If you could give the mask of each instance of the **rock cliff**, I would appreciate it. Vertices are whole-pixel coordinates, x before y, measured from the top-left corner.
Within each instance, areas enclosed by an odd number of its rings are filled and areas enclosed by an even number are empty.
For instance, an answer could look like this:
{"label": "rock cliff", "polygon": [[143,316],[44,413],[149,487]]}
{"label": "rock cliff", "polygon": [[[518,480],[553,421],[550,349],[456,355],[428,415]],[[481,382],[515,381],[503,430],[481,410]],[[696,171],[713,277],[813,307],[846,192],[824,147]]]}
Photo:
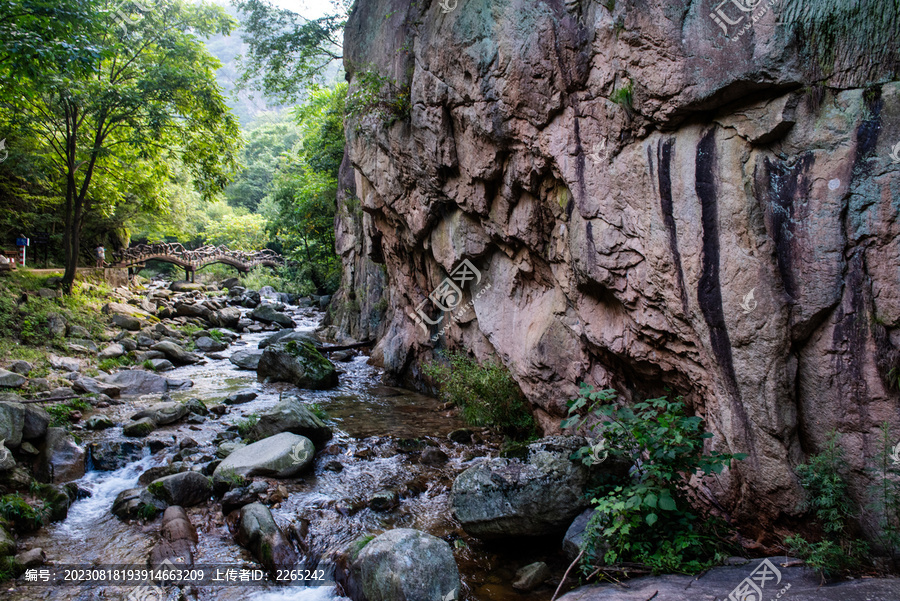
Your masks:
{"label": "rock cliff", "polygon": [[369,94],[369,108],[348,124],[337,231],[344,267],[343,287],[332,305],[333,321],[356,338],[379,337],[374,355],[399,381],[420,382],[419,363],[443,348],[464,348],[483,359],[494,355],[508,367],[535,408],[545,432],[553,431],[580,382],[617,389],[627,400],[680,393],[714,433],[713,446],[749,457],[700,493],[759,533],[792,525],[800,493],[792,467],[820,448],[830,429],[840,432],[860,500],[868,483],[864,466],[878,450],[878,426],[886,419],[900,432],[900,219],[900,57],[894,39],[900,23],[895,2],[710,1],[368,0],[357,3],[346,29],[345,66],[357,99]]}

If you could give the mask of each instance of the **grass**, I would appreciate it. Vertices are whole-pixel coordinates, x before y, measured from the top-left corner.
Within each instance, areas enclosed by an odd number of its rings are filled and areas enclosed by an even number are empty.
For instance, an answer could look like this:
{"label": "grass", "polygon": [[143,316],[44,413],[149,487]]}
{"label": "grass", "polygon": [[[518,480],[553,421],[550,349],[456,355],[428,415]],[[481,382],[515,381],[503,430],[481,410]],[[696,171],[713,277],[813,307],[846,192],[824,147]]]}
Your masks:
{"label": "grass", "polygon": [[370,534],[362,537],[351,543],[351,555],[354,562],[358,557],[361,552],[367,544],[376,538],[376,535]]}
{"label": "grass", "polygon": [[0,496],[0,515],[14,526],[18,530],[28,532],[39,529],[43,524],[46,516],[46,512],[42,502],[35,508],[17,493]]}
{"label": "grass", "polygon": [[259,415],[254,413],[249,415],[246,419],[241,420],[236,423],[239,435],[243,438],[247,437],[252,429],[259,421]]}
{"label": "grass", "polygon": [[633,109],[633,80],[629,79],[626,84],[614,90],[613,94],[610,96],[610,100],[617,104],[630,113]]}
{"label": "grass", "polygon": [[129,353],[120,357],[116,358],[105,359],[99,362],[98,369],[109,373],[120,368],[135,365],[134,360],[129,357]]}
{"label": "grass", "polygon": [[85,412],[91,409],[91,405],[87,402],[81,399],[73,399],[67,402],[48,406],[44,409],[51,415],[51,421],[50,425],[55,427],[66,426],[70,424],[70,414],[74,411],[78,411]]}
{"label": "grass", "polygon": [[327,420],[329,416],[327,412],[317,403],[311,403],[307,405],[311,413],[323,421]]}

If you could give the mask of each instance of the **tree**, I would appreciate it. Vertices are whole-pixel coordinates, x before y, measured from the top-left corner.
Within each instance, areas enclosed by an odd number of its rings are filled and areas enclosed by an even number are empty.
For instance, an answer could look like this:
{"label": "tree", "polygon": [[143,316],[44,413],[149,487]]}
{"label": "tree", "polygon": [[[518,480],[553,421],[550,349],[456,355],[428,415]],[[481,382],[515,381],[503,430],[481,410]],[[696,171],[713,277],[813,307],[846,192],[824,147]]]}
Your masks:
{"label": "tree", "polygon": [[[143,11],[113,10],[106,0],[76,0],[79,12],[77,36],[72,29],[57,32],[62,36],[57,46],[63,49],[42,55],[37,38],[28,38],[12,46],[5,41],[0,49],[0,82],[15,81],[15,90],[2,96],[3,105],[20,115],[19,124],[40,136],[46,144],[46,158],[58,174],[60,191],[64,199],[65,224],[63,242],[65,258],[64,288],[70,292],[76,271],[85,216],[96,211],[107,213],[129,193],[129,188],[142,188],[147,197],[159,200],[154,184],[167,181],[170,161],[161,159],[171,150],[179,152],[200,194],[207,200],[223,189],[235,164],[234,156],[239,138],[237,123],[229,112],[213,74],[219,63],[205,49],[198,37],[229,32],[235,24],[222,8],[207,4],[195,4],[182,0],[164,0]],[[9,10],[10,1],[1,17],[30,27],[34,16]],[[22,54],[27,60],[2,60],[9,55]],[[44,5],[63,4],[58,0]]]}
{"label": "tree", "polygon": [[342,33],[352,4],[352,0],[333,0],[334,13],[314,20],[308,20],[288,10],[276,8],[264,0],[236,0],[235,5],[246,16],[242,22],[243,38],[250,48],[242,63],[243,71],[238,83],[240,87],[252,87],[283,104],[297,101],[311,85],[322,82],[330,66],[337,61],[342,61]]}

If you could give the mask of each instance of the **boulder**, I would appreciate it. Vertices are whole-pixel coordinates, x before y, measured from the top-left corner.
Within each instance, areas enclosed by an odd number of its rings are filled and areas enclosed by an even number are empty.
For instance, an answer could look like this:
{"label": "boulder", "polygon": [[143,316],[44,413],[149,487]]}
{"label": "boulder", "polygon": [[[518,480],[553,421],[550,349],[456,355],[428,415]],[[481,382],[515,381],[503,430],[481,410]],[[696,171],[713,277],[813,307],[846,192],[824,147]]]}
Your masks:
{"label": "boulder", "polygon": [[101,308],[101,313],[108,315],[119,315],[143,318],[150,317],[149,313],[137,307],[131,305],[115,302],[110,302]]}
{"label": "boulder", "polygon": [[52,338],[61,338],[65,336],[67,328],[66,322],[64,318],[57,314],[49,314],[47,320],[47,326],[49,333]]}
{"label": "boulder", "polygon": [[[585,540],[584,535],[588,524],[595,510],[592,508],[587,508],[575,518],[565,533],[562,544],[563,553],[572,561],[577,557]],[[597,554],[601,557],[605,552]]]}
{"label": "boulder", "polygon": [[441,539],[413,529],[400,528],[388,531],[378,536],[365,545],[352,566],[352,574],[368,601],[445,601],[458,599],[460,589],[460,578],[450,545]]}
{"label": "boulder", "polygon": [[169,290],[176,292],[183,292],[202,291],[204,288],[203,284],[185,281],[175,281],[170,284]]}
{"label": "boulder", "polygon": [[288,432],[306,437],[312,441],[316,447],[321,448],[332,436],[332,430],[318,417],[297,396],[285,396],[273,407],[266,410],[259,416],[259,420],[250,431],[250,438],[260,439],[284,432]]}
{"label": "boulder", "polygon": [[98,355],[99,360],[115,359],[124,355],[126,351],[122,345],[118,343],[113,343],[103,348]]}
{"label": "boulder", "polygon": [[263,353],[262,351],[244,350],[240,350],[235,352],[229,357],[229,361],[241,369],[250,370],[257,370],[258,365]]}
{"label": "boulder", "polygon": [[260,304],[261,300],[259,293],[252,290],[248,290],[244,292],[241,298],[241,305],[246,308],[255,308]]}
{"label": "boulder", "polygon": [[24,405],[22,439],[32,441],[40,439],[46,435],[51,419],[50,414],[45,410],[37,405]]}
{"label": "boulder", "polygon": [[390,511],[398,507],[400,501],[398,492],[390,489],[375,492],[368,500],[368,507],[374,511],[383,512]]}
{"label": "boulder", "polygon": [[225,398],[222,402],[229,405],[235,405],[249,402],[257,398],[257,393],[251,390],[243,390],[231,394]]}
{"label": "boulder", "polygon": [[235,328],[238,324],[241,318],[241,313],[239,308],[235,307],[225,307],[225,308],[211,312],[206,320],[213,326],[223,328]]}
{"label": "boulder", "polygon": [[47,433],[39,448],[40,452],[35,462],[35,476],[40,482],[59,483],[76,480],[85,474],[85,450],[75,443],[64,428],[52,427],[47,429]]}
{"label": "boulder", "polygon": [[165,509],[160,530],[160,539],[151,551],[150,556],[150,563],[151,567],[164,566],[166,561],[179,565],[189,566],[193,565],[193,545],[199,541],[197,532],[184,509],[179,506],[171,506]]}
{"label": "boulder", "polygon": [[225,459],[236,450],[246,447],[247,445],[243,443],[235,442],[225,442],[219,445],[215,453],[216,456],[221,459]]}
{"label": "boulder", "polygon": [[158,425],[167,425],[181,420],[190,412],[190,408],[186,403],[176,402],[163,402],[154,405],[131,416],[131,420],[139,420],[147,418],[152,420]]}
{"label": "boulder", "polygon": [[89,331],[85,328],[81,326],[75,325],[70,324],[67,329],[67,337],[72,338],[91,339],[91,335]]}
{"label": "boulder", "polygon": [[14,555],[16,551],[16,543],[14,538],[4,526],[0,526],[0,557]]}
{"label": "boulder", "polygon": [[19,388],[25,384],[27,380],[24,376],[4,369],[0,369],[0,388]]}
{"label": "boulder", "polygon": [[137,519],[137,518],[150,519],[166,508],[165,503],[152,495],[146,489],[140,488],[135,488],[122,491],[115,499],[111,509],[111,512],[120,519],[124,520]]}
{"label": "boulder", "polygon": [[533,590],[542,584],[550,577],[551,573],[546,563],[542,562],[535,562],[519,569],[516,573],[515,580],[512,585],[514,589],[527,592]]}
{"label": "boulder", "polygon": [[9,366],[9,371],[22,375],[28,375],[28,373],[32,371],[33,367],[31,363],[26,361],[18,360],[13,362]]}
{"label": "boulder", "polygon": [[481,539],[549,535],[563,532],[577,515],[586,508],[585,488],[588,482],[589,469],[581,463],[571,460],[570,456],[586,443],[582,437],[548,437],[528,446],[527,460],[496,458],[488,459],[466,470],[455,479],[451,492],[451,503],[454,514],[466,532]]}
{"label": "boulder", "polygon": [[173,370],[175,367],[172,362],[166,359],[162,358],[156,358],[154,359],[150,359],[148,364],[151,369],[155,372],[164,372]]}
{"label": "boulder", "polygon": [[120,393],[120,389],[116,386],[85,376],[81,376],[73,382],[73,389],[80,392],[98,394],[104,394],[110,397],[118,397]]}
{"label": "boulder", "polygon": [[138,318],[128,315],[114,314],[111,319],[112,324],[125,330],[132,331],[137,331],[141,329],[141,322]]}
{"label": "boulder", "polygon": [[226,515],[251,503],[259,501],[258,495],[247,486],[241,486],[230,490],[224,494],[221,501],[223,514]]}
{"label": "boulder", "polygon": [[100,415],[93,415],[85,423],[85,427],[89,430],[102,430],[114,427],[114,422],[109,417]]}
{"label": "boulder", "polygon": [[34,548],[27,551],[21,552],[15,556],[15,560],[18,564],[27,569],[35,568],[43,565],[46,560],[46,555],[41,548]]}
{"label": "boulder", "polygon": [[186,389],[194,384],[190,381],[163,377],[143,370],[132,369],[120,371],[114,374],[103,377],[101,381],[118,386],[122,395],[138,395],[154,393],[163,393],[172,390]]}
{"label": "boulder", "polygon": [[180,302],[175,304],[175,312],[178,317],[192,317],[205,320],[209,317],[211,310],[201,304],[187,303]]}
{"label": "boulder", "polygon": [[217,352],[225,350],[227,348],[227,344],[218,341],[208,336],[201,336],[194,342],[197,349],[203,352]]}
{"label": "boulder", "polygon": [[194,364],[200,362],[201,358],[195,354],[187,351],[179,345],[170,341],[163,341],[151,346],[151,350],[162,352],[171,362],[177,365],[185,365]]}
{"label": "boulder", "polygon": [[220,284],[220,288],[229,290],[234,287],[239,285],[240,281],[238,277],[233,277],[223,280]]}
{"label": "boulder", "polygon": [[157,426],[156,422],[149,417],[145,417],[124,425],[123,426],[123,436],[132,437],[138,438],[147,436],[155,430]]}
{"label": "boulder", "polygon": [[299,343],[295,341],[284,343],[277,343],[265,349],[258,365],[257,374],[259,379],[266,379],[270,381],[282,381],[291,383],[301,388],[318,389],[326,389],[336,386],[338,382],[338,376],[335,366],[309,343]]}
{"label": "boulder", "polygon": [[77,372],[81,370],[82,364],[80,360],[68,357],[60,357],[52,354],[47,357],[50,364],[54,369],[66,372]]}
{"label": "boulder", "polygon": [[12,469],[16,467],[16,462],[13,456],[11,451],[4,445],[0,445],[0,472],[4,472]]}
{"label": "boulder", "polygon": [[288,342],[292,340],[302,343],[307,342],[317,347],[322,345],[315,337],[308,333],[295,331],[294,330],[284,329],[269,336],[262,340],[258,345],[258,349],[264,349],[278,342]]}
{"label": "boulder", "polygon": [[256,307],[249,315],[250,319],[268,324],[274,323],[284,328],[292,328],[296,325],[292,319],[287,315],[276,310],[272,305],[267,304],[263,304]]}
{"label": "boulder", "polygon": [[212,487],[208,478],[197,472],[191,471],[186,471],[160,478],[152,482],[148,487],[148,491],[156,497],[164,501],[169,505],[188,507],[202,503],[208,499],[212,492]]}
{"label": "boulder", "polygon": [[91,443],[88,449],[88,455],[87,462],[91,469],[101,471],[113,471],[139,459],[143,456],[144,443],[133,441],[115,441],[108,440]]}
{"label": "boulder", "polygon": [[273,573],[280,569],[288,569],[294,567],[299,558],[292,544],[275,522],[269,509],[260,503],[251,503],[241,508],[237,531],[235,535],[236,542],[248,549],[269,572]]}
{"label": "boulder", "polygon": [[269,476],[277,478],[287,478],[299,474],[311,464],[314,457],[315,449],[313,443],[305,437],[285,432],[264,439],[234,451],[217,467],[213,475],[214,483],[223,483],[235,476],[246,478],[253,476]]}
{"label": "boulder", "polygon": [[[0,440],[5,441],[6,445],[13,448],[20,445],[23,438],[25,415],[25,404],[11,400],[2,400],[0,403]],[[18,399],[21,397],[11,396],[10,399]]]}

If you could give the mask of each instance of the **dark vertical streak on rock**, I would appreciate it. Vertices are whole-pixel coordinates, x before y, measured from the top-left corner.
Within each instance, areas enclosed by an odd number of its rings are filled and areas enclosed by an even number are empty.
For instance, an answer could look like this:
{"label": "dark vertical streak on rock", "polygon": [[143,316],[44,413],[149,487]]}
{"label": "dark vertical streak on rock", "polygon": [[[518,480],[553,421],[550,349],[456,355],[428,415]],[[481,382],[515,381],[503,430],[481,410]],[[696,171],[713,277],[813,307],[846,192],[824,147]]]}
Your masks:
{"label": "dark vertical streak on rock", "polygon": [[666,229],[668,233],[669,245],[675,264],[676,274],[683,311],[686,315],[689,314],[687,293],[684,282],[681,255],[678,247],[676,226],[673,211],[673,203],[671,181],[671,168],[672,150],[674,143],[674,139],[670,138],[664,141],[660,140],[657,147],[658,179],[661,208]]}
{"label": "dark vertical streak on rock", "polygon": [[738,422],[734,428],[735,434],[739,434],[751,457],[751,461],[756,459],[749,420],[741,398],[734,367],[731,345],[725,321],[720,283],[720,251],[716,179],[717,164],[715,142],[715,128],[705,134],[698,145],[695,166],[695,187],[701,207],[702,237],[702,269],[698,287],[698,303],[708,327],[712,351],[721,367],[731,400],[733,416]]}

